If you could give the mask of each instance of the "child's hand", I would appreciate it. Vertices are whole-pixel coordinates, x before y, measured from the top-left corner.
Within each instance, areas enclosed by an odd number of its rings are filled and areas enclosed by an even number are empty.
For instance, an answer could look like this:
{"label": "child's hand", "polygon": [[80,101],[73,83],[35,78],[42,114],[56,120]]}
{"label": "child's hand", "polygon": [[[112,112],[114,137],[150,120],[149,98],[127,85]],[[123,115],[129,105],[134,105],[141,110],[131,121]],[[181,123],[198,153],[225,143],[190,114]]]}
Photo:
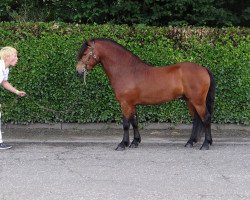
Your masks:
{"label": "child's hand", "polygon": [[22,97],[26,95],[27,94],[23,91],[19,91],[16,93],[17,95]]}

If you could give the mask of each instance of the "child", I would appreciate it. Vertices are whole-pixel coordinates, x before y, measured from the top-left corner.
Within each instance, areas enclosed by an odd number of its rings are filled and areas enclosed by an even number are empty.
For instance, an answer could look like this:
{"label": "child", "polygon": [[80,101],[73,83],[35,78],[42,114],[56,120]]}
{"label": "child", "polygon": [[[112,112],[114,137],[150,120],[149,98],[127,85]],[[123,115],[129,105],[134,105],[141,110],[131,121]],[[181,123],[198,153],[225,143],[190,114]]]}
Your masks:
{"label": "child", "polygon": [[[4,48],[0,49],[0,83],[3,87],[4,88],[9,91],[16,94],[17,95],[22,97],[26,95],[27,94],[23,91],[20,91],[18,90],[9,83],[8,80],[9,68],[15,66],[17,63],[18,59],[17,55],[17,51],[15,48],[6,46],[8,47],[2,47]],[[7,144],[3,143],[1,132],[1,128],[0,131],[0,149],[7,149],[11,148],[11,146]]]}

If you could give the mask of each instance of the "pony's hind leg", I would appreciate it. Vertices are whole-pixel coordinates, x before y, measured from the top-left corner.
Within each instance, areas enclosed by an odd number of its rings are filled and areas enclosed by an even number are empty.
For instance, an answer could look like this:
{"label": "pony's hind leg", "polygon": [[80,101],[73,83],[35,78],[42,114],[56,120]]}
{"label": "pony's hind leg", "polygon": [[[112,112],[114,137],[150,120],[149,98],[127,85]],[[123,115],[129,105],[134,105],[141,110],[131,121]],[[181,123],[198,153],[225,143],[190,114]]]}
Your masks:
{"label": "pony's hind leg", "polygon": [[203,150],[207,150],[209,149],[209,145],[213,144],[212,143],[211,128],[211,116],[206,107],[206,105],[202,106],[195,106],[197,112],[202,121],[203,128],[205,132],[205,138],[203,143],[200,149]]}
{"label": "pony's hind leg", "polygon": [[203,123],[204,125],[205,135],[205,139],[200,149],[201,150],[207,150],[209,149],[209,145],[212,145],[213,139],[212,141],[211,128],[211,116],[209,112],[208,111],[207,109],[206,111],[206,115]]}
{"label": "pony's hind leg", "polygon": [[137,114],[133,114],[135,115],[132,115],[131,119],[131,123],[133,127],[134,134],[134,138],[130,146],[128,147],[133,148],[137,148],[139,144],[141,141],[141,137],[139,133],[138,127],[138,123]]}
{"label": "pony's hind leg", "polygon": [[203,131],[203,123],[198,114],[197,113],[196,111],[193,118],[193,122],[192,133],[189,140],[188,141],[185,146],[186,147],[193,147],[193,144],[197,142],[198,142],[198,141],[201,137],[201,135]]}
{"label": "pony's hind leg", "polygon": [[193,147],[193,144],[197,142],[200,139],[202,131],[203,131],[203,124],[201,120],[194,107],[190,101],[186,100],[186,101],[188,108],[193,120],[193,124],[192,131],[190,138],[185,145],[185,147]]}

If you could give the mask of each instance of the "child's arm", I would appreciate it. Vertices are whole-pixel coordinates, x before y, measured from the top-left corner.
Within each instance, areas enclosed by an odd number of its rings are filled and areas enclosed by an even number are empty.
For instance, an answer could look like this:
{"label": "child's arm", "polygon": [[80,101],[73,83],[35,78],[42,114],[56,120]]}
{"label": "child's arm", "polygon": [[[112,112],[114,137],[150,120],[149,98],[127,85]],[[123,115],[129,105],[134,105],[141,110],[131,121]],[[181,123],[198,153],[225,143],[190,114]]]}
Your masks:
{"label": "child's arm", "polygon": [[3,80],[1,84],[3,87],[4,88],[9,91],[18,95],[19,96],[24,96],[27,94],[23,91],[20,91],[18,90],[9,83],[8,81],[4,80]]}

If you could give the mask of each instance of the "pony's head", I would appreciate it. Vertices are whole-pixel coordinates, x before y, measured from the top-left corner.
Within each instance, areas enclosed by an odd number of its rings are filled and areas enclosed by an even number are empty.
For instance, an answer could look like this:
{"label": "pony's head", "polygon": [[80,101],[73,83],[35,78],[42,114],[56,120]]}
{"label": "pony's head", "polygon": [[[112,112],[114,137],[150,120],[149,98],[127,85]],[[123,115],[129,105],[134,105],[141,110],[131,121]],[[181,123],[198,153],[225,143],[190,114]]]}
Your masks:
{"label": "pony's head", "polygon": [[98,63],[99,63],[99,60],[95,53],[95,44],[94,40],[91,40],[91,41],[83,43],[83,44],[78,53],[77,61],[78,60],[76,67],[76,70],[79,76],[80,75],[86,75],[86,72],[90,70]]}

